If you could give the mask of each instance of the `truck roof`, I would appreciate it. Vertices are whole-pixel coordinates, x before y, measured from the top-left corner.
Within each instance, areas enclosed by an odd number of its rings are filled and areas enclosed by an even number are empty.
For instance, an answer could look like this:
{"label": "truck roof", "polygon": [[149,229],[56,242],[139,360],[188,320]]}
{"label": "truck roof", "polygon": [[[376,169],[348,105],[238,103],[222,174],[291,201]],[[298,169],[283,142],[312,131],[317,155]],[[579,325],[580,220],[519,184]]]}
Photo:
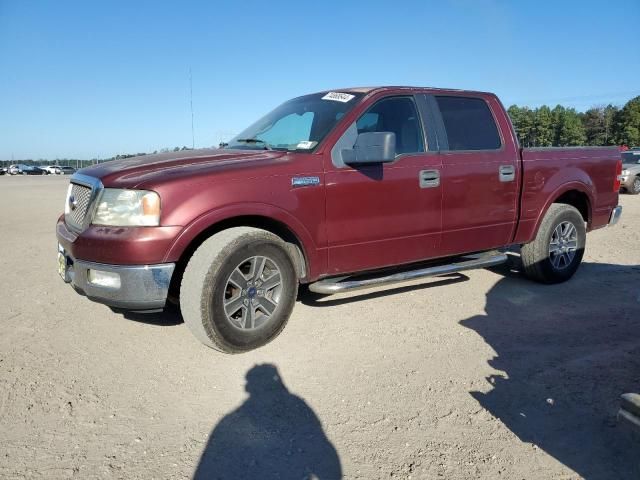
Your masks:
{"label": "truck roof", "polygon": [[490,92],[460,89],[416,86],[399,86],[381,86],[359,87],[352,87],[333,89],[326,90],[318,93],[321,93],[333,91],[347,92],[362,93],[368,94],[374,92],[394,90],[409,90],[416,91],[414,90],[429,92],[435,91],[438,92],[461,92],[474,94],[491,95],[495,95]]}

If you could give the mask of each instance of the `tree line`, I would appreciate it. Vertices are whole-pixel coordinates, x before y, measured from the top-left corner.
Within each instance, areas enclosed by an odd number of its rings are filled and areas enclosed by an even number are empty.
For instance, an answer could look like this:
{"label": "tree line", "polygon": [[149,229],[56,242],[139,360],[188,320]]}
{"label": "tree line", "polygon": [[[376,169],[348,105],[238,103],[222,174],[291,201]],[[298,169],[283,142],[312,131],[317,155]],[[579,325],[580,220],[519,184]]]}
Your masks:
{"label": "tree line", "polygon": [[628,101],[622,108],[612,105],[592,107],[584,112],[579,112],[574,109],[558,105],[552,109],[547,104],[534,109],[524,106],[511,105],[507,110],[516,131],[520,143],[522,147],[575,146],[583,145],[594,146],[602,146],[625,145],[631,147],[640,147],[640,95]]}

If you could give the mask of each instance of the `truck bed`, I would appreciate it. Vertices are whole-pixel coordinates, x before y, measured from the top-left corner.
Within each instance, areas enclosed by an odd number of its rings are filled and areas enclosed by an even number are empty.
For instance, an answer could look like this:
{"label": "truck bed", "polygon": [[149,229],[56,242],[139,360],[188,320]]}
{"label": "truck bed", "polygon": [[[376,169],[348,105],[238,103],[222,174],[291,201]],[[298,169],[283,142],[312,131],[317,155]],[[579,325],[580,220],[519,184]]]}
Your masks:
{"label": "truck bed", "polygon": [[605,226],[613,209],[617,204],[618,192],[614,187],[616,180],[616,170],[615,165],[621,158],[617,147],[545,147],[541,148],[521,148],[522,166],[522,188],[519,226],[514,243],[525,243],[531,241],[535,234],[535,227],[548,208],[550,202],[562,195],[563,191],[574,189],[584,192],[591,206],[585,213],[588,219],[588,230]]}

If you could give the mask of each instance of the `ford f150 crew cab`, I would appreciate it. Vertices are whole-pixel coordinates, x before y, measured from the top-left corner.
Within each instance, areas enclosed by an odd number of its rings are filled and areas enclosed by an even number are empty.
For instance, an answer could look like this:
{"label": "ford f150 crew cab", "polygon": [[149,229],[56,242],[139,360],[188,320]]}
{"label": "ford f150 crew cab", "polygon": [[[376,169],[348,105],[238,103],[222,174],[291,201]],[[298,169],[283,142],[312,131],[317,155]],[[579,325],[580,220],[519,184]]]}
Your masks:
{"label": "ford f150 crew cab", "polygon": [[491,93],[427,88],[383,87],[342,89],[303,96],[284,103],[229,141],[223,148],[174,152],[112,161],[80,170],[70,178],[64,213],[57,222],[59,272],[63,279],[88,298],[118,308],[142,311],[163,309],[167,301],[178,302],[185,322],[200,341],[223,352],[240,352],[259,347],[276,337],[284,328],[296,301],[299,284],[308,284],[311,291],[327,294],[493,265],[507,261],[501,247],[520,245],[525,275],[547,284],[565,281],[575,273],[582,259],[587,231],[616,223],[621,213],[618,197],[622,167],[617,148],[520,148],[508,116],[498,98]]}

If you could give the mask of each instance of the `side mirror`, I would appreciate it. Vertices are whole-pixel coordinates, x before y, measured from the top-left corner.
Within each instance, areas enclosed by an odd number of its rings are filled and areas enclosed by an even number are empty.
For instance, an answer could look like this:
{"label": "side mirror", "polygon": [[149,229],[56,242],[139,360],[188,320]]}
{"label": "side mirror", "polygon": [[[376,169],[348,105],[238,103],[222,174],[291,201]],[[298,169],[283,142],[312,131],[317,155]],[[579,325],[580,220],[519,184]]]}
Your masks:
{"label": "side mirror", "polygon": [[358,165],[385,163],[393,161],[396,155],[396,137],[394,132],[367,132],[358,134],[353,149],[342,149],[342,158],[345,164]]}

